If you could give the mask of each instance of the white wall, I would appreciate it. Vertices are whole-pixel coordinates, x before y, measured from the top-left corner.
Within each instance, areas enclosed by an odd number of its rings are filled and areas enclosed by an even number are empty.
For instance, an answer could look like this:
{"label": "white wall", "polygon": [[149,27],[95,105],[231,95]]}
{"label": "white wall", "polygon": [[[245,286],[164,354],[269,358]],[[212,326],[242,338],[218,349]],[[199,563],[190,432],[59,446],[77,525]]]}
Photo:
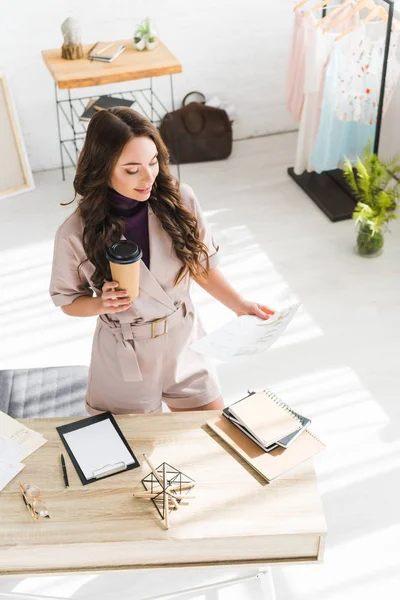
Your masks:
{"label": "white wall", "polygon": [[[14,99],[32,169],[37,170],[56,168],[60,165],[53,81],[41,57],[41,49],[62,47],[61,23],[68,15],[77,18],[81,24],[83,43],[90,43],[99,40],[131,38],[135,24],[147,16],[154,19],[162,39],[183,64],[183,73],[174,77],[175,98],[179,103],[187,91],[200,90],[207,95],[217,94],[223,99],[235,103],[238,113],[234,128],[234,139],[293,129],[295,125],[287,111],[285,103],[285,76],[290,43],[293,16],[291,0],[201,0],[196,2],[187,0],[109,0],[0,0],[0,70],[5,70]],[[169,80],[158,78],[154,87],[169,107]],[[85,95],[90,95],[96,88],[85,88]]]}

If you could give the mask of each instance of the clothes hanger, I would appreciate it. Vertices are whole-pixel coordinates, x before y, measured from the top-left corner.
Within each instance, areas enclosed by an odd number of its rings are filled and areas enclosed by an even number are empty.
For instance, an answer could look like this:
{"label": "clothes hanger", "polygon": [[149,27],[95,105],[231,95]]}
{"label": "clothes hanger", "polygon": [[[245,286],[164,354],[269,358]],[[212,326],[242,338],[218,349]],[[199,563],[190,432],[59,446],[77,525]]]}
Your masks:
{"label": "clothes hanger", "polygon": [[388,15],[383,7],[384,6],[376,6],[368,15],[365,19],[362,20],[362,23],[366,23],[372,20],[373,18],[378,17],[387,22],[388,22]]}
{"label": "clothes hanger", "polygon": [[365,8],[372,10],[376,8],[376,3],[372,0],[359,0],[351,11],[347,13],[339,19],[329,23],[328,27],[323,30],[327,31],[333,27],[336,27],[359,12]]}
{"label": "clothes hanger", "polygon": [[[362,22],[362,23],[366,23],[370,21],[375,17],[381,18],[383,20],[387,23],[389,19],[389,18],[388,14],[383,6],[377,6],[376,8],[376,12],[372,11],[369,14]],[[398,31],[400,30],[399,23],[398,19],[393,18],[392,21],[392,28]]]}
{"label": "clothes hanger", "polygon": [[338,15],[342,12],[342,10],[348,6],[349,6],[354,3],[354,0],[346,0],[331,12],[319,21],[318,26],[324,28],[327,23],[328,23]]}
{"label": "clothes hanger", "polygon": [[[367,23],[371,21],[375,18],[379,18],[387,23],[389,19],[388,15],[386,11],[383,6],[375,6],[369,13],[359,24],[352,28],[344,32],[334,39],[337,41],[346,35],[356,30],[358,26]],[[392,27],[397,30],[399,30],[399,25],[397,20],[393,19],[392,23]]]}
{"label": "clothes hanger", "polygon": [[[388,14],[383,6],[377,6],[375,11],[375,9],[371,11],[367,17],[362,21],[362,23],[366,23],[370,21],[375,17],[381,18],[383,20],[387,23],[389,19],[389,18]],[[392,22],[393,28],[394,29],[399,30],[399,22],[398,20],[393,18]]]}
{"label": "clothes hanger", "polygon": [[308,0],[302,0],[297,4],[295,5],[293,10],[294,10],[295,13],[298,10],[308,2]]}
{"label": "clothes hanger", "polygon": [[328,5],[329,0],[324,0],[309,10],[312,12],[313,12],[319,9],[326,7],[327,3]]}
{"label": "clothes hanger", "polygon": [[[310,12],[313,12],[319,9],[326,7],[326,6],[330,0],[323,0],[322,2],[310,9]],[[339,4],[335,4],[329,7],[330,8],[342,7],[344,5],[341,3]],[[349,0],[352,1],[354,0]]]}
{"label": "clothes hanger", "polygon": [[[326,7],[330,0],[322,0],[322,2],[321,2],[315,6],[309,9],[311,13],[319,9]],[[296,5],[295,4],[294,11],[300,10],[299,9],[306,4],[308,0],[303,0]],[[342,4],[338,5],[335,4],[334,7],[338,6],[339,8],[342,7]],[[349,0],[349,2],[353,2],[353,0]]]}

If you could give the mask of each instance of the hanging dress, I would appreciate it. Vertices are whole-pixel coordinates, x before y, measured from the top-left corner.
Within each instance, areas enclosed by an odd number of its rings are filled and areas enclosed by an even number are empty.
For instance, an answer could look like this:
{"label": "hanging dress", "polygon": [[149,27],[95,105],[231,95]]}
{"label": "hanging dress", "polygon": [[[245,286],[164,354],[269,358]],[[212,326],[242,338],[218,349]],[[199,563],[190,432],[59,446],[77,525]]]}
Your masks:
{"label": "hanging dress", "polygon": [[334,38],[334,34],[324,33],[322,29],[317,26],[317,21],[309,14],[304,26],[307,30],[307,44],[305,56],[304,97],[303,106],[297,140],[296,153],[294,167],[294,172],[298,175],[302,174],[305,170],[313,171],[310,159],[318,127],[321,108],[321,91],[323,87],[325,68],[329,58]]}
{"label": "hanging dress", "polygon": [[[304,26],[307,31],[305,36],[306,43],[304,84],[303,82],[304,100],[297,141],[294,171],[299,176],[306,170],[310,172],[314,170],[312,164],[311,157],[319,125],[323,98],[326,71],[329,60],[337,35],[355,26],[358,21],[358,15],[354,15],[334,29],[326,31],[318,26],[319,20],[311,14],[307,14]],[[346,12],[350,11],[352,7],[348,6]]]}
{"label": "hanging dress", "polygon": [[307,40],[307,36],[310,32],[309,24],[309,17],[300,11],[296,11],[291,46],[286,83],[286,92],[287,106],[294,119],[299,122],[301,118],[304,98],[304,84]]}
{"label": "hanging dress", "polygon": [[[375,139],[377,110],[379,101],[385,40],[385,23],[376,22],[359,26],[355,31],[334,43],[326,73],[321,117],[317,134],[311,157],[312,166],[317,173],[335,169],[342,164],[346,156],[351,162],[355,162],[367,144]],[[398,33],[392,32],[390,57],[388,63],[384,109],[388,107],[400,74],[400,65],[396,58],[396,50],[398,42]]]}

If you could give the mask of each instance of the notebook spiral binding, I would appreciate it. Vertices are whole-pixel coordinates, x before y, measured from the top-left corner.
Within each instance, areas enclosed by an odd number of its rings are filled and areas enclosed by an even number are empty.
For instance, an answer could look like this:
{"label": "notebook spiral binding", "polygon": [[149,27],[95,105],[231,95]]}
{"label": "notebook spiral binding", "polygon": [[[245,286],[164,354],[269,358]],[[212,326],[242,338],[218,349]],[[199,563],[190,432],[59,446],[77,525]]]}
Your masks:
{"label": "notebook spiral binding", "polygon": [[[283,408],[293,416],[300,422],[296,412],[281,399],[273,392],[268,389],[264,389],[259,391],[261,391],[267,394],[276,403]],[[307,428],[307,433],[311,435],[317,441],[323,445],[326,446],[320,439],[318,436],[313,433]],[[257,393],[255,390],[248,390],[249,395]]]}
{"label": "notebook spiral binding", "polygon": [[274,393],[271,390],[265,389],[264,392],[279,406],[283,408],[283,409],[294,417],[295,417],[297,421],[301,424],[301,422],[296,412]]}
{"label": "notebook spiral binding", "polygon": [[[280,406],[284,408],[288,412],[297,418],[298,421],[300,422],[295,411],[282,400],[274,394],[271,390],[265,389],[264,392],[268,395]],[[313,433],[307,428],[307,433],[308,433],[315,439],[320,443],[325,446],[325,444],[320,440],[318,436]]]}
{"label": "notebook spiral binding", "polygon": [[325,447],[326,447],[326,444],[320,440],[320,438],[309,430],[310,429],[307,429],[307,433],[311,435],[314,439],[320,443]]}

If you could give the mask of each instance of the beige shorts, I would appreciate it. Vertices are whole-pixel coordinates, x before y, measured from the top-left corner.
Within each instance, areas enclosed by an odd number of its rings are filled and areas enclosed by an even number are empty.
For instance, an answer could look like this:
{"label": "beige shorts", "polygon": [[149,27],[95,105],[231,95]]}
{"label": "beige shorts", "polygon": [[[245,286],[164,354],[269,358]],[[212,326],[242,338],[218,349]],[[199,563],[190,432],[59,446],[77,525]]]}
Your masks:
{"label": "beige shorts", "polygon": [[99,321],[94,336],[86,402],[87,411],[91,416],[106,411],[118,414],[162,412],[162,400],[170,407],[177,409],[197,408],[214,401],[222,394],[220,388],[214,366],[208,358],[194,351],[189,347],[192,342],[203,335],[204,331],[194,309],[189,309],[181,321],[162,335],[153,339],[135,339],[133,344],[142,379],[138,381],[125,381],[117,355],[117,340],[108,327],[102,326]]}

